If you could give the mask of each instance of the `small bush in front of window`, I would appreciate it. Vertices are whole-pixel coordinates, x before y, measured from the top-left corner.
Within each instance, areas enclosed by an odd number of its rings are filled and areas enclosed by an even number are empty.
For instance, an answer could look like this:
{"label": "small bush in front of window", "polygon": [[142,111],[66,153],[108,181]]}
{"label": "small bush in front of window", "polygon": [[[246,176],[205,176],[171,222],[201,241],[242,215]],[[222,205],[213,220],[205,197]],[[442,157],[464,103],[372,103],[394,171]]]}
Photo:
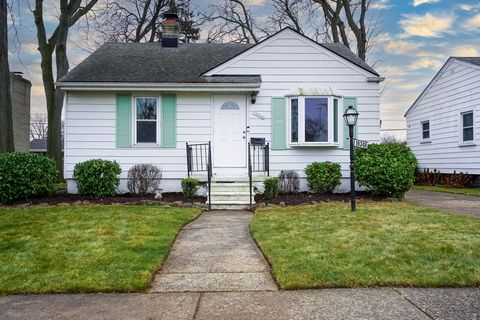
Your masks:
{"label": "small bush in front of window", "polygon": [[162,171],[157,167],[151,164],[138,164],[131,167],[128,172],[128,176],[127,187],[131,194],[136,194],[142,196],[155,193],[158,189],[162,176]]}
{"label": "small bush in front of window", "polygon": [[310,189],[315,193],[323,194],[328,193],[332,193],[335,188],[340,184],[341,180],[341,167],[338,163],[328,162],[313,162],[305,168],[305,172],[307,176],[307,181]]}
{"label": "small bush in front of window", "polygon": [[10,203],[22,199],[26,199],[31,197],[44,195],[52,193],[54,189],[54,185],[58,178],[58,172],[53,161],[42,155],[31,153],[22,153],[17,152],[13,153],[5,153],[0,155],[0,203]]}
{"label": "small bush in front of window", "polygon": [[390,144],[371,144],[365,149],[357,149],[355,153],[356,158],[355,163],[355,169],[357,181],[360,185],[368,188],[374,195],[390,197],[401,197],[414,185],[417,162],[415,155],[405,144],[392,143]]}
{"label": "small bush in front of window", "polygon": [[197,188],[199,184],[198,180],[194,178],[185,178],[181,180],[182,191],[185,198],[193,198],[197,196]]}
{"label": "small bush in front of window", "polygon": [[121,169],[119,165],[116,161],[112,161],[99,159],[92,159],[76,164],[74,168],[74,177],[76,181],[78,192],[83,195],[89,195],[97,197],[108,196],[113,196],[117,193],[117,189],[120,181],[118,176],[120,175]]}
{"label": "small bush in front of window", "polygon": [[274,198],[278,196],[280,191],[279,186],[280,188],[280,182],[279,178],[273,177],[271,178],[266,178],[264,181],[264,196],[269,199],[270,199]]}
{"label": "small bush in front of window", "polygon": [[298,193],[300,189],[300,185],[299,176],[297,172],[292,170],[282,170],[279,175],[280,185],[280,192],[285,193]]}

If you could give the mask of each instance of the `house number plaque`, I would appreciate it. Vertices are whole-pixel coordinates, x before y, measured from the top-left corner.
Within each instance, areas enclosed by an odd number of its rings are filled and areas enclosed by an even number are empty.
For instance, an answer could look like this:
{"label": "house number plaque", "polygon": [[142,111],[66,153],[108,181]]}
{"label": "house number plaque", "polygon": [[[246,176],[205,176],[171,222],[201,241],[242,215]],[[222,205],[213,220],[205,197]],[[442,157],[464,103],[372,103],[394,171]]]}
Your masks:
{"label": "house number plaque", "polygon": [[257,118],[261,120],[265,120],[265,116],[264,116],[261,114],[257,112],[253,112],[252,115]]}

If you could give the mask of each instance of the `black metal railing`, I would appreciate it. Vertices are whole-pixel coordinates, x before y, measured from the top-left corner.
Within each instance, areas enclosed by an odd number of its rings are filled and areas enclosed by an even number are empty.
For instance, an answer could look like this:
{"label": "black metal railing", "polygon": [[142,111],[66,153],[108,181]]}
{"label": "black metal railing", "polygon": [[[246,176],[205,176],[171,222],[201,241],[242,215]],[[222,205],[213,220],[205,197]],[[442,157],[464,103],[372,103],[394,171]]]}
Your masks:
{"label": "black metal railing", "polygon": [[193,144],[186,143],[187,165],[187,174],[189,178],[193,172],[207,172],[207,183],[208,201],[208,205],[209,211],[211,208],[211,188],[212,168],[211,141],[207,142],[209,143]]}
{"label": "black metal railing", "polygon": [[268,177],[270,172],[269,163],[269,143],[263,144],[256,144],[248,143],[248,168],[250,196],[250,208],[252,208],[253,186],[253,172],[260,172],[266,174]]}

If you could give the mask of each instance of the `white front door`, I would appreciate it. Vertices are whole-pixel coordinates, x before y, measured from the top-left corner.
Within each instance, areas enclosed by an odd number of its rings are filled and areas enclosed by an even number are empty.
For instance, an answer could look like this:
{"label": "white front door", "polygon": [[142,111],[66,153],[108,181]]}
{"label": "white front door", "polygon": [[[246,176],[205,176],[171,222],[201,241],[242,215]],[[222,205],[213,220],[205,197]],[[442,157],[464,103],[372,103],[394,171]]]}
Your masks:
{"label": "white front door", "polygon": [[[246,113],[246,96],[238,95],[214,95],[214,143],[213,147],[214,159],[213,163],[215,168],[233,168],[228,172],[242,171],[241,168],[246,168]],[[232,169],[239,168],[240,170]]]}

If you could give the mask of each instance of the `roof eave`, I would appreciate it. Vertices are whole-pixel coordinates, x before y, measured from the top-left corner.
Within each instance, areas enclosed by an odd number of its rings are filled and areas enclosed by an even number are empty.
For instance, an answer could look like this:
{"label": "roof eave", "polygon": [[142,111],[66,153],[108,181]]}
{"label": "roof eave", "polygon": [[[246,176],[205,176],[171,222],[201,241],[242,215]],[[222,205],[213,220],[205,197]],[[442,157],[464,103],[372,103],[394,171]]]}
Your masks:
{"label": "roof eave", "polygon": [[57,82],[56,86],[66,91],[117,91],[133,89],[133,90],[150,91],[156,91],[160,90],[165,91],[203,91],[207,90],[212,91],[234,91],[239,92],[256,90],[260,89],[261,82],[249,83],[148,83],[116,82]]}

